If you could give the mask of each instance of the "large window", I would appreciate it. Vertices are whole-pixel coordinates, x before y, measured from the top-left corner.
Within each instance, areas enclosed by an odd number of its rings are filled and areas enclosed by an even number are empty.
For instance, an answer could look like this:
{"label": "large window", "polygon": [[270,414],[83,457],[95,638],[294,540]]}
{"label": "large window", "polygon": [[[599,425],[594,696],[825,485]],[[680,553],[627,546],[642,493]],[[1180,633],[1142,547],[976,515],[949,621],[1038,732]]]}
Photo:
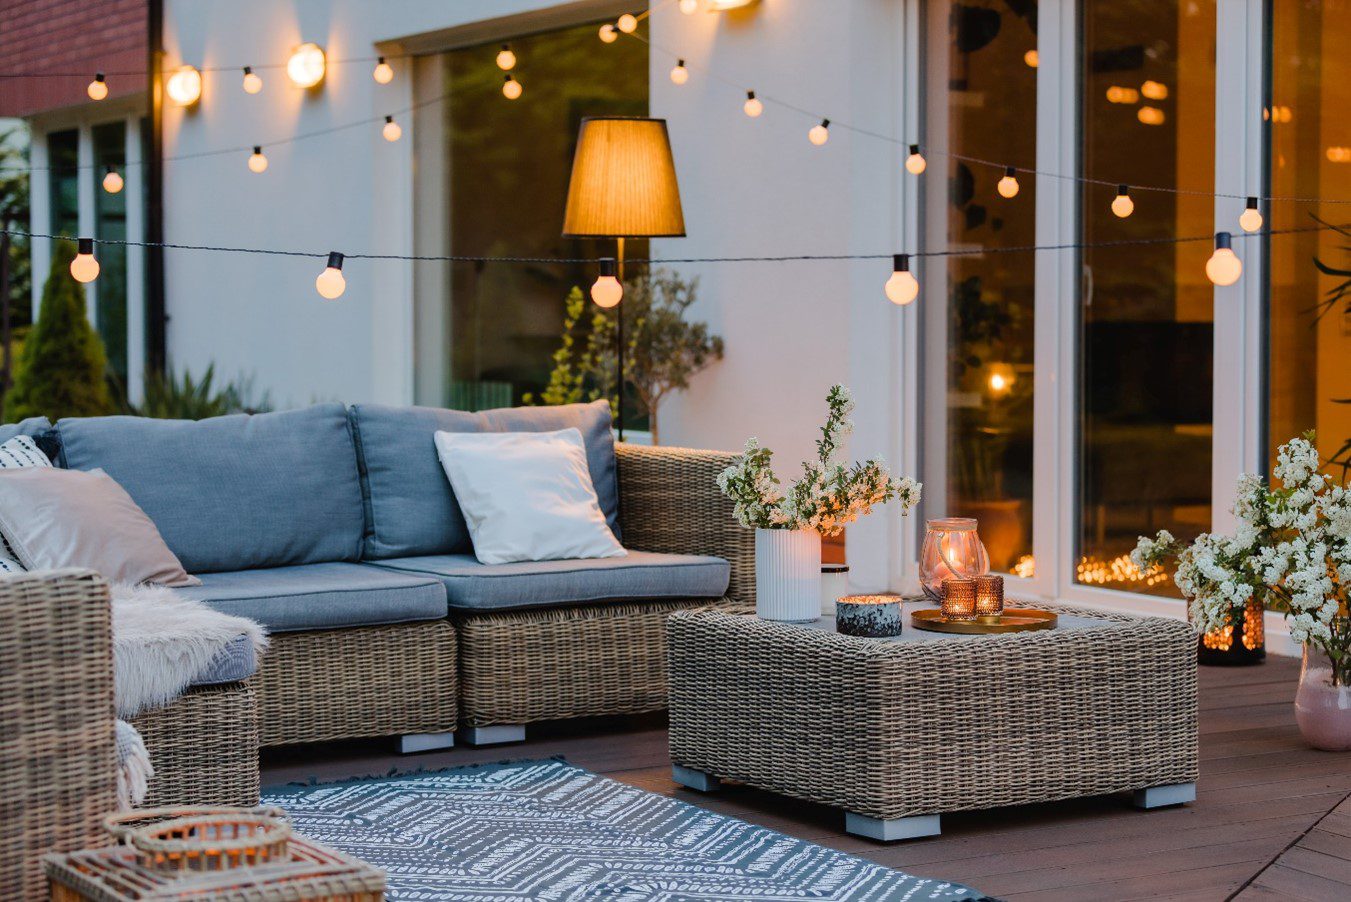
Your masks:
{"label": "large window", "polygon": [[[1128,555],[1139,535],[1165,528],[1187,540],[1211,525],[1213,287],[1203,273],[1209,248],[1204,242],[1085,248],[1081,258],[1078,349],[1078,417],[1077,580],[1092,585],[1159,593],[1176,592],[1169,582],[1148,578],[1129,565]],[[1215,1],[1206,0],[1088,0],[1081,5],[1081,170],[1086,177],[1136,185],[1133,213],[1123,219],[1111,210],[1118,185],[1085,184],[1081,189],[1079,216],[1084,243],[1208,234],[1214,229]],[[1194,194],[1147,191],[1147,187],[1177,188]]]}
{"label": "large window", "polygon": [[[100,277],[97,283],[96,306],[97,329],[104,344],[110,372],[126,385],[128,376],[127,269],[127,246],[119,243],[105,243],[99,245]],[[124,173],[126,161],[126,122],[118,121],[95,126],[92,130],[94,169],[84,173],[84,177],[95,179],[95,237],[101,241],[119,242],[127,239],[127,190],[111,195],[100,186],[109,165]]]}
{"label": "large window", "polygon": [[[452,255],[590,258],[613,252],[613,245],[563,239],[561,230],[573,153],[581,118],[596,115],[648,115],[648,56],[645,42],[628,39],[600,46],[595,23],[512,40],[518,63],[513,74],[524,90],[517,101],[503,97],[503,72],[495,65],[496,43],[444,53],[440,73],[448,99],[441,114],[440,159],[431,162],[444,172],[444,244]],[[443,305],[442,317],[420,315],[421,320],[439,323],[446,333],[440,342],[419,342],[419,401],[469,409],[512,405],[545,387],[561,337],[567,297],[571,288],[589,284],[585,266],[541,264],[526,266],[456,265],[447,273],[445,297],[420,297],[419,304]],[[632,257],[646,256],[645,242],[630,242],[625,251]],[[444,374],[438,386],[425,377],[430,371]],[[448,364],[434,356],[448,352]]]}

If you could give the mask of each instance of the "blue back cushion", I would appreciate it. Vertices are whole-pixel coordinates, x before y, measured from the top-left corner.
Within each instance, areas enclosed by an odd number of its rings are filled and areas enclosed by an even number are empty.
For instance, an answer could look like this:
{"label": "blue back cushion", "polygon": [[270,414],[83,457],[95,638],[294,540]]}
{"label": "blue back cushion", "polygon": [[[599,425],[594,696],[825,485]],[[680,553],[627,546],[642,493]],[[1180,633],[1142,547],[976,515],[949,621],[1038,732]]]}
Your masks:
{"label": "blue back cushion", "polygon": [[0,443],[20,435],[32,437],[40,435],[51,428],[50,422],[42,416],[28,418],[17,423],[13,423],[0,425]]}
{"label": "blue back cushion", "polygon": [[617,476],[609,406],[604,400],[587,404],[503,409],[473,413],[425,407],[354,406],[351,412],[361,454],[363,478],[368,497],[371,530],[365,545],[365,558],[372,560],[432,554],[467,553],[472,547],[465,522],[436,453],[434,432],[544,432],[576,426],[584,438],[590,474],[602,509],[612,530],[619,536]]}
{"label": "blue back cushion", "polygon": [[189,572],[215,572],[331,561],[359,560],[365,523],[355,446],[343,404],[323,404],[302,409],[255,415],[233,415],[197,421],[165,420],[125,416],[63,419],[57,424],[63,465],[76,470],[100,468],[119,483],[154,522],[165,540]]}

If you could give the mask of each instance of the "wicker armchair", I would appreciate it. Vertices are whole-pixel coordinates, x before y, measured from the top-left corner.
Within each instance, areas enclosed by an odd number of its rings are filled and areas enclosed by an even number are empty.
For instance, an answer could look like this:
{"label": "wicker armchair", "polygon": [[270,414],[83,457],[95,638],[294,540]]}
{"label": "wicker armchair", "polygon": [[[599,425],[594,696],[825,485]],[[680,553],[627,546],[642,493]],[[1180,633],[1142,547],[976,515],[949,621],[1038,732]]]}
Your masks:
{"label": "wicker armchair", "polygon": [[716,476],[734,460],[736,455],[718,452],[617,444],[621,529],[626,547],[644,551],[717,555],[731,562],[731,581],[725,598],[671,599],[655,602],[614,603],[487,614],[460,614],[452,616],[460,635],[460,720],[470,728],[525,724],[540,720],[659,711],[667,707],[666,620],[675,611],[714,604],[727,607],[754,602],[754,536],[734,521],[731,504],[716,487]]}
{"label": "wicker armchair", "polygon": [[110,601],[108,584],[93,572],[68,570],[0,578],[0,725],[0,884],[6,898],[45,898],[46,885],[38,858],[46,852],[73,850],[104,842],[99,819],[116,808],[116,765]]}

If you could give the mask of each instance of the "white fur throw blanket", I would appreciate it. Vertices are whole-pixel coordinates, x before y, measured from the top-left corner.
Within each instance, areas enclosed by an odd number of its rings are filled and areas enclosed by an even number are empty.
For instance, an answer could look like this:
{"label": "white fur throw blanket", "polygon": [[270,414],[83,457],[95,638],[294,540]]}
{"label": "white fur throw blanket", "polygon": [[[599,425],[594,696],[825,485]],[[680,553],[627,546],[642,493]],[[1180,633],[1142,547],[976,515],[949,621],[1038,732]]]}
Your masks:
{"label": "white fur throw blanket", "polygon": [[129,720],[144,710],[161,706],[177,697],[240,635],[248,636],[258,655],[266,649],[267,639],[263,628],[255,621],[214,611],[201,602],[180,597],[172,589],[149,586],[134,587],[117,584],[112,590],[115,700],[118,718]]}
{"label": "white fur throw blanket", "polygon": [[144,800],[148,790],[148,782],[155,772],[141,736],[129,723],[118,719],[115,723],[118,766],[116,793],[119,810],[128,810],[140,805]]}

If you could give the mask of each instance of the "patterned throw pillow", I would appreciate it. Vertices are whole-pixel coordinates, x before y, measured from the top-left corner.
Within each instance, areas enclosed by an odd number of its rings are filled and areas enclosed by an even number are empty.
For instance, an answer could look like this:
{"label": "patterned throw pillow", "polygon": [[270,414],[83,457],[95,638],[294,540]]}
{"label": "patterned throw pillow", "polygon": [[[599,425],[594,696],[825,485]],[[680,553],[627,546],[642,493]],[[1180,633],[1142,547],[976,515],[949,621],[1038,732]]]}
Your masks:
{"label": "patterned throw pillow", "polygon": [[[33,468],[48,468],[53,465],[30,436],[18,435],[0,444],[0,469]],[[0,534],[0,573],[22,573],[26,570],[19,562],[6,537]]]}

